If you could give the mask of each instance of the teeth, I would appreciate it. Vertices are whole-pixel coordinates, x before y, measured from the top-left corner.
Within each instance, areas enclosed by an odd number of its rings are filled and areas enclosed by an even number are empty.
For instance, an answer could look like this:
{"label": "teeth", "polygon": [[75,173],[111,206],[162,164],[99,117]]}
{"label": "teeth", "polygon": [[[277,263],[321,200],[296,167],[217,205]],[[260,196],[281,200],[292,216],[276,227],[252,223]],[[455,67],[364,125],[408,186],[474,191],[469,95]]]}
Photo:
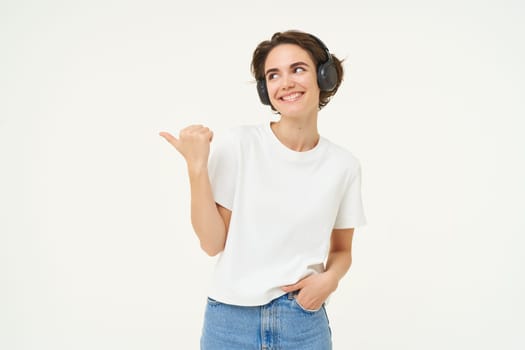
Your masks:
{"label": "teeth", "polygon": [[294,100],[298,98],[303,94],[300,93],[295,93],[293,94],[281,97],[281,99],[286,100],[284,101],[289,101]]}

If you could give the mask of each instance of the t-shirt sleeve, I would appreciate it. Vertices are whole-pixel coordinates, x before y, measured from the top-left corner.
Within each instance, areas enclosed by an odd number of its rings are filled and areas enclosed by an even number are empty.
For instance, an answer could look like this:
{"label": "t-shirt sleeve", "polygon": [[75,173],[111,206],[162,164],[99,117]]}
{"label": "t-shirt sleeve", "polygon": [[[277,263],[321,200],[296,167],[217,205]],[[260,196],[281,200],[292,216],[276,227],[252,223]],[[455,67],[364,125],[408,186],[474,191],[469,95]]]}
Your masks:
{"label": "t-shirt sleeve", "polygon": [[352,228],[365,225],[366,223],[362,201],[361,192],[361,167],[358,162],[357,165],[352,172],[346,185],[342,200],[339,208],[334,227],[336,229]]}
{"label": "t-shirt sleeve", "polygon": [[221,135],[217,135],[212,142],[210,156],[208,164],[208,171],[213,195],[215,202],[232,211],[237,180],[238,156],[232,132],[227,132]]}

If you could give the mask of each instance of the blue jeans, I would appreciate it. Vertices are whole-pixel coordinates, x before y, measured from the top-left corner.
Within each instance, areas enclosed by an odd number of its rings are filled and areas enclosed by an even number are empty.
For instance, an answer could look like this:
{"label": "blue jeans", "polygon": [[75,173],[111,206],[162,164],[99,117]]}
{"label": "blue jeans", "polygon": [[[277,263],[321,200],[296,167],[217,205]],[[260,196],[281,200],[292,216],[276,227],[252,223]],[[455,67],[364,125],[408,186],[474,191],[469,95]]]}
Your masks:
{"label": "blue jeans", "polygon": [[202,350],[328,350],[332,350],[331,333],[328,319],[324,305],[317,311],[304,310],[297,302],[295,297],[296,293],[287,293],[262,306],[238,306],[221,303],[212,299],[208,298],[200,344]]}

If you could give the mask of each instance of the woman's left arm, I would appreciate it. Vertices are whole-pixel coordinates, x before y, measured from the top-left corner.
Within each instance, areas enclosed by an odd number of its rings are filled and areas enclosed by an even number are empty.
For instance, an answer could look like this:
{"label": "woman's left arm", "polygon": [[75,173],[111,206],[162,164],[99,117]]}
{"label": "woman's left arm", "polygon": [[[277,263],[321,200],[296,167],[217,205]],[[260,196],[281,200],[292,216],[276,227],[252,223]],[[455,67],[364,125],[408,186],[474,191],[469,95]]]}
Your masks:
{"label": "woman's left arm", "polygon": [[349,269],[352,262],[352,244],[354,228],[348,229],[336,229],[332,230],[330,249],[329,255],[327,261],[325,273],[328,273],[332,275],[335,281],[335,285],[334,292],[339,282]]}
{"label": "woman's left arm", "polygon": [[325,270],[323,273],[310,275],[301,280],[295,284],[282,287],[285,292],[290,292],[300,290],[297,296],[297,302],[306,309],[313,310],[319,309],[326,300],[330,294],[336,290],[339,282],[349,269],[352,261],[351,251],[354,228],[348,229],[334,229],[331,235],[330,250]]}

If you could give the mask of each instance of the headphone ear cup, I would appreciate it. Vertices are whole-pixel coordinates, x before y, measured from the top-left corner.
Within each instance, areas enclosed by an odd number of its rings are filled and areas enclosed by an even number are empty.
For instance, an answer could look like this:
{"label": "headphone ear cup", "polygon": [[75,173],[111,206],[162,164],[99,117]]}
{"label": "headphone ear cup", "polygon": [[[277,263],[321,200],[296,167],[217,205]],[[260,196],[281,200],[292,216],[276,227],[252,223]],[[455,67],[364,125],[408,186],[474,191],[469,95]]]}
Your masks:
{"label": "headphone ear cup", "polygon": [[328,61],[320,65],[318,69],[317,76],[317,80],[321,91],[332,91],[336,87],[338,78],[338,74],[332,58],[330,57]]}
{"label": "headphone ear cup", "polygon": [[265,105],[270,105],[270,99],[268,94],[266,85],[266,81],[264,79],[262,80],[258,80],[257,83],[257,90],[261,103]]}

